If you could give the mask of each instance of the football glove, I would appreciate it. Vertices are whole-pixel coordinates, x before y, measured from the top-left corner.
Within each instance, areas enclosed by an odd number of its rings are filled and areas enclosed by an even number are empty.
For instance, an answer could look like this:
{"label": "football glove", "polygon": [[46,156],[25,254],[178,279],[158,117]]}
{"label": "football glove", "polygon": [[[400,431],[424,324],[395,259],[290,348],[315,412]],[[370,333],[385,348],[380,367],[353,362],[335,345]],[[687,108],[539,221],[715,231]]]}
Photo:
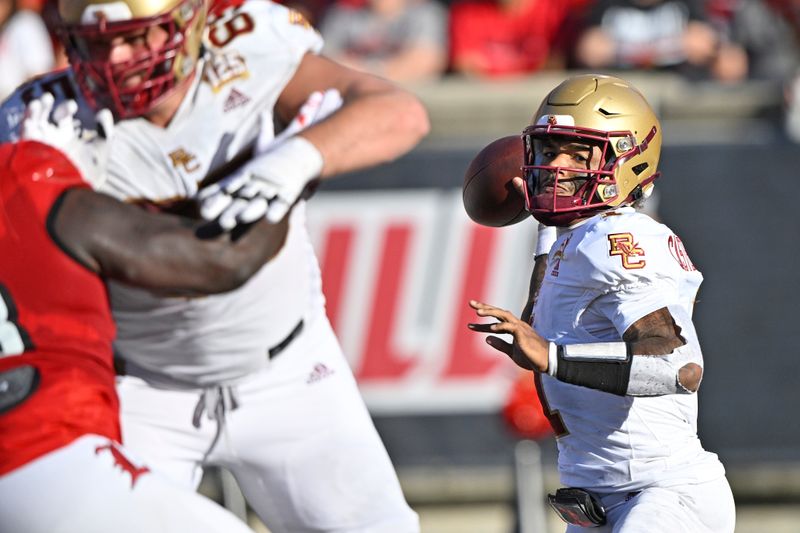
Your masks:
{"label": "football glove", "polygon": [[322,120],[341,107],[342,99],[337,89],[329,89],[325,93],[313,92],[290,124],[277,136],[273,139],[271,116],[266,113],[262,118],[262,131],[256,142],[254,158],[240,169],[216,183],[202,189],[197,196],[201,209],[201,216],[207,220],[216,220],[222,229],[228,231],[240,224],[249,224],[263,217],[272,223],[279,222],[320,174],[323,164],[322,156],[313,144],[296,134],[310,125]]}
{"label": "football glove", "polygon": [[54,107],[54,96],[45,92],[41,97],[33,100],[27,105],[21,127],[20,139],[36,141],[53,146],[65,154],[81,173],[84,180],[96,188],[107,178],[106,169],[108,157],[108,144],[113,134],[114,123],[112,113],[106,109],[101,110],[95,115],[98,126],[97,131],[83,129],[80,123],[75,116],[78,110],[78,104],[73,100],[65,100]]}

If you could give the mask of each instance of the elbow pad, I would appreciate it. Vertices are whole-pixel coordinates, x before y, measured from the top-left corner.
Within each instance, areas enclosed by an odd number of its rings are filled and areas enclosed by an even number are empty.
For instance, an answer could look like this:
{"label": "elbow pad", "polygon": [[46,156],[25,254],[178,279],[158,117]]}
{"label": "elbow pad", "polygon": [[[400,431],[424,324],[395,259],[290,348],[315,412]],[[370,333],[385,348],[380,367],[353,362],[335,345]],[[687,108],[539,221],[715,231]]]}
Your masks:
{"label": "elbow pad", "polygon": [[688,363],[696,363],[702,367],[703,362],[702,355],[698,344],[687,339],[687,344],[681,346],[668,355],[656,356],[641,355],[633,357],[627,394],[633,396],[656,396],[670,394],[689,394],[694,393],[682,385],[678,378],[678,371]]}

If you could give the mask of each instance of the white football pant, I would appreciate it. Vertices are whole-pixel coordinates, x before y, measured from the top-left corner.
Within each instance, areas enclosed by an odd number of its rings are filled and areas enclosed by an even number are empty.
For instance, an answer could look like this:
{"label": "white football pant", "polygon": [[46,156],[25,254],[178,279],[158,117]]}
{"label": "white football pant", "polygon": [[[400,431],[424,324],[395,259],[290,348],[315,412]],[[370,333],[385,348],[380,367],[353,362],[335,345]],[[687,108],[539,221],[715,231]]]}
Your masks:
{"label": "white football pant", "polygon": [[222,507],[189,489],[179,486],[151,471],[118,444],[98,435],[85,435],[70,443],[0,477],[0,533],[253,533],[246,525]]}
{"label": "white football pant", "polygon": [[607,524],[597,528],[583,528],[571,525],[567,527],[566,533],[733,533],[735,526],[735,508],[734,499],[728,482],[725,476],[709,482],[696,484],[687,484],[668,488],[652,487],[645,489],[635,496],[625,501],[624,495],[614,494],[600,497],[607,511]]}
{"label": "white football pant", "polygon": [[405,501],[395,471],[362,400],[354,378],[326,317],[305,324],[303,332],[263,369],[234,386],[201,390],[167,390],[155,388],[139,378],[124,375],[118,381],[124,442],[155,469],[189,489],[198,487],[204,465],[218,465],[231,471],[248,502],[272,533],[334,532],[339,533],[418,533],[418,517]]}

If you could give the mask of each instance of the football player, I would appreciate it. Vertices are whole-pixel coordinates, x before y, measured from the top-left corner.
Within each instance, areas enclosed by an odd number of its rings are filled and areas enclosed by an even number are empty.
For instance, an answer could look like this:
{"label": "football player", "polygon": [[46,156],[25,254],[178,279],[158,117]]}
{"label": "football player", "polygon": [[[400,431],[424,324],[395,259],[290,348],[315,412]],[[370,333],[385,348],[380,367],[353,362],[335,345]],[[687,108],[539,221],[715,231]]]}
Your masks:
{"label": "football player", "polygon": [[0,145],[0,344],[0,499],[0,530],[9,532],[50,533],[54,531],[109,532],[250,532],[239,519],[211,501],[156,474],[122,447],[112,351],[115,330],[104,281],[108,278],[149,289],[192,295],[228,291],[240,286],[267,261],[277,254],[285,240],[288,224],[257,223],[233,240],[228,232],[200,239],[203,223],[169,215],[151,213],[92,191],[79,170],[61,151],[34,141]]}
{"label": "football player", "polygon": [[471,300],[477,316],[497,319],[493,324],[469,324],[473,331],[513,335],[512,343],[490,334],[487,343],[510,356],[519,366],[534,371],[543,406],[558,439],[560,477],[566,487],[550,497],[551,504],[569,524],[568,533],[599,526],[596,531],[700,532],[733,533],[735,520],[734,501],[718,456],[703,449],[697,435],[697,394],[703,372],[703,357],[692,320],[693,305],[702,277],[689,258],[679,238],[671,230],[632,208],[652,193],[661,149],[661,125],[643,96],[626,81],[609,76],[583,75],[568,79],[548,94],[522,135],[525,153],[523,177],[514,178],[515,187],[525,196],[528,209],[540,223],[558,230],[542,270],[540,265],[531,282],[532,315],[529,323],[500,308]]}
{"label": "football player", "polygon": [[280,221],[290,208],[287,240],[279,254],[238,290],[202,298],[172,298],[117,283],[110,284],[110,296],[118,331],[115,349],[125,366],[118,383],[124,442],[150,464],[186,487],[197,488],[205,465],[221,465],[233,473],[249,503],[273,533],[315,531],[417,532],[419,519],[404,500],[394,469],[370,418],[325,313],[318,266],[305,226],[305,199],[318,179],[391,160],[412,148],[429,129],[426,111],[413,95],[377,77],[347,69],[318,54],[323,41],[298,13],[265,0],[217,2],[210,14],[203,0],[59,0],[60,33],[82,94],[93,107],[109,107],[119,121],[110,150],[107,179],[97,189],[122,200],[166,204],[195,194],[201,186],[247,158],[257,137],[268,142],[276,122],[285,125],[314,91],[338,90],[343,100],[340,110],[273,147],[266,155],[248,162],[205,198],[204,213],[227,227],[265,217],[270,221]]}

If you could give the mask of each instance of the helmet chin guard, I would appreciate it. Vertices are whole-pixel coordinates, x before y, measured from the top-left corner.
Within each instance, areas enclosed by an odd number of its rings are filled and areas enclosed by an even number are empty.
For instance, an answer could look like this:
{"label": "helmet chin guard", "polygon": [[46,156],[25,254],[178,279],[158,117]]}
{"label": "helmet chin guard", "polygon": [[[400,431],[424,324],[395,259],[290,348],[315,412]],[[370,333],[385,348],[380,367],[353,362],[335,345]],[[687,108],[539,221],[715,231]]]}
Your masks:
{"label": "helmet chin guard", "polygon": [[[157,0],[150,5],[163,10],[146,16],[138,16],[143,10],[134,5],[137,0],[123,0],[101,5],[94,0],[60,0],[61,22],[56,30],[65,46],[69,60],[76,73],[76,78],[88,103],[96,109],[108,108],[118,120],[143,116],[192,79],[200,53],[201,39],[206,16],[205,0],[181,0],[165,5]],[[164,44],[159,46],[148,45],[147,49],[124,61],[112,62],[108,55],[96,52],[98,47],[111,50],[110,43],[116,38],[144,31],[153,26],[159,26],[165,33]]]}
{"label": "helmet chin guard", "polygon": [[[657,169],[661,145],[660,125],[654,112],[642,95],[626,81],[615,77],[590,74],[568,78],[547,95],[534,116],[531,124],[522,132],[525,154],[523,173],[526,183],[526,207],[540,223],[556,226],[568,226],[579,220],[622,205],[629,205],[643,198],[659,175]],[[581,168],[573,168],[553,159],[561,148],[552,153],[549,145],[566,147],[566,151],[588,147],[591,161]],[[572,159],[570,165],[583,164],[582,159]]]}

